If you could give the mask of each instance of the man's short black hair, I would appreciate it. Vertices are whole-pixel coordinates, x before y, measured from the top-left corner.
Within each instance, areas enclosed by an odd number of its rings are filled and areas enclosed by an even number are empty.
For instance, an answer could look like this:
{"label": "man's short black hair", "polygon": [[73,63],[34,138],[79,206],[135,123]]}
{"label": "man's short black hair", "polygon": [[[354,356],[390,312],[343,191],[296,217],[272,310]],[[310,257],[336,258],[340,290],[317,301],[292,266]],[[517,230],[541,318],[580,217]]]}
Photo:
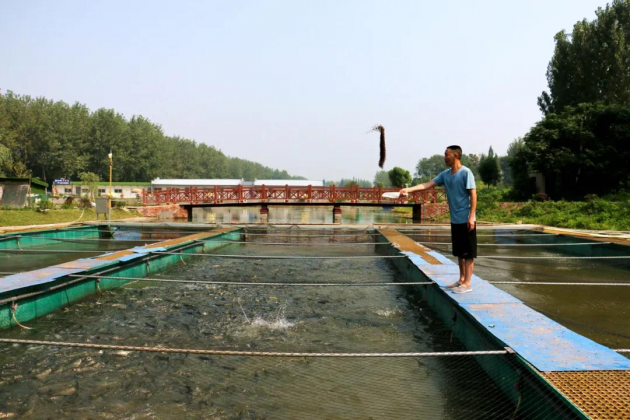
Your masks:
{"label": "man's short black hair", "polygon": [[456,154],[457,158],[460,159],[461,159],[462,155],[462,150],[460,146],[456,145],[452,145],[447,147],[447,149],[449,149]]}

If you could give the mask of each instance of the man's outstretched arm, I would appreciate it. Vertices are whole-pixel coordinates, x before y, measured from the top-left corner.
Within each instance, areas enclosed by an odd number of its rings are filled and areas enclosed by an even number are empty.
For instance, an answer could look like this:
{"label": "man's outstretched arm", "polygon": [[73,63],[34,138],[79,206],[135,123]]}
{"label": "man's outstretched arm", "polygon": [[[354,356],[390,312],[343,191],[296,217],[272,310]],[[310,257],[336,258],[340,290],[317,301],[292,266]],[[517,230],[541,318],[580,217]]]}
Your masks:
{"label": "man's outstretched arm", "polygon": [[407,196],[409,193],[421,190],[429,189],[435,187],[437,184],[432,180],[430,181],[416,185],[416,186],[408,188],[404,188],[400,190],[400,195],[403,196]]}

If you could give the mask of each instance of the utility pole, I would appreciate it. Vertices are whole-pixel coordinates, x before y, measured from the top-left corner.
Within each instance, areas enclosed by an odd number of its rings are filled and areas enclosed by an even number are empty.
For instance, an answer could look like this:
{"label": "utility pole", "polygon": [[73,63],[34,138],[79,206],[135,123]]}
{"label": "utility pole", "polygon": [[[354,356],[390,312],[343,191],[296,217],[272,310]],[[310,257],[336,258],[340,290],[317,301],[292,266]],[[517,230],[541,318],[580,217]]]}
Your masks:
{"label": "utility pole", "polygon": [[109,194],[110,200],[113,196],[112,181],[113,158],[113,154],[110,148],[110,153],[108,154],[109,162]]}

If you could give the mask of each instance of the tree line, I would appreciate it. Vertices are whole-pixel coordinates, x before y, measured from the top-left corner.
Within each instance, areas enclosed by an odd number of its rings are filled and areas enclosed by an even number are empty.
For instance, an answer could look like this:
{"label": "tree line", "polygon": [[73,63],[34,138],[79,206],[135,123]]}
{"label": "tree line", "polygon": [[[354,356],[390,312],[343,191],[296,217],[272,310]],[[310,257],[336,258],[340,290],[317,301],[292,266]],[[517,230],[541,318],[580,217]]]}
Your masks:
{"label": "tree line", "polygon": [[79,179],[81,173],[91,172],[103,179],[109,179],[109,156],[110,150],[114,156],[113,179],[121,181],[149,181],[156,178],[226,178],[250,180],[259,179],[305,179],[301,177],[292,176],[285,170],[273,169],[258,163],[234,157],[229,157],[214,147],[185,138],[165,135],[161,127],[142,116],[134,116],[129,120],[112,109],[101,109],[91,112],[85,105],[78,103],[70,105],[62,101],[57,102],[40,97],[34,98],[9,92],[0,93],[0,176],[37,177],[48,182],[58,178]]}
{"label": "tree line", "polygon": [[[524,135],[511,143],[505,156],[497,156],[492,149],[481,155],[470,154],[462,156],[462,163],[486,184],[512,186],[515,198],[530,198],[536,191],[534,174],[540,174],[547,192],[552,198],[579,199],[591,194],[601,195],[630,188],[630,172],[623,167],[630,157],[630,0],[616,0],[596,11],[596,19],[576,22],[571,33],[562,30],[555,37],[555,49],[547,69],[548,90],[536,98],[543,118]],[[226,156],[214,147],[183,138],[166,136],[160,126],[139,115],[128,120],[112,109],[100,109],[92,113],[83,104],[70,105],[45,99],[0,92],[0,175],[21,176],[37,176],[47,181],[61,177],[76,179],[82,172],[90,171],[107,180],[109,167],[108,154],[111,150],[115,156],[114,180],[147,181],[156,178],[236,178],[303,179],[250,161]],[[373,181],[342,178],[336,185],[385,186],[402,186],[427,181],[446,168],[441,154],[418,160],[413,177],[407,170],[400,168],[377,172]]]}
{"label": "tree line", "polygon": [[[536,174],[549,197],[556,199],[581,199],[591,194],[601,195],[630,190],[630,172],[624,167],[630,158],[630,0],[615,0],[596,11],[596,19],[576,22],[571,33],[561,31],[555,37],[555,49],[547,69],[548,91],[543,92],[537,99],[543,117],[522,138],[518,138],[509,145],[506,156],[497,156],[491,147],[486,155],[463,155],[461,162],[486,184],[511,186],[514,199],[527,199],[537,192]],[[412,183],[426,182],[445,169],[442,154],[419,159]],[[386,171],[376,173],[375,183],[387,183],[389,176]]]}
{"label": "tree line", "polygon": [[543,92],[538,98],[538,104],[544,117],[521,139],[514,140],[507,152],[513,176],[514,191],[526,198],[534,192],[534,185],[530,174],[538,173],[544,176],[546,192],[553,198],[582,199],[585,195],[596,194],[601,195],[630,189],[630,173],[623,167],[630,157],[630,18],[630,0],[616,0],[602,8],[598,8],[594,21],[583,20],[576,23],[571,33],[559,32],[555,37],[555,50],[547,68],[548,91]]}

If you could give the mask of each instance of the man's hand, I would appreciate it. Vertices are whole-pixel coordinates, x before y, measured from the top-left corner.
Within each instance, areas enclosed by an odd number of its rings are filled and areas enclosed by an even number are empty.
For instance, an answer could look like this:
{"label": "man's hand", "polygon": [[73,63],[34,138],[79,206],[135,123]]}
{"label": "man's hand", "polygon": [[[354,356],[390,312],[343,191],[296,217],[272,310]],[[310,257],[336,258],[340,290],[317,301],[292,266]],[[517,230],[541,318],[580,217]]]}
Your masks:
{"label": "man's hand", "polygon": [[474,217],[469,217],[467,224],[468,226],[468,230],[471,231],[475,228],[476,224],[476,220],[475,222]]}
{"label": "man's hand", "polygon": [[401,197],[404,197],[408,195],[409,193],[409,188],[405,188],[401,189],[399,193]]}

